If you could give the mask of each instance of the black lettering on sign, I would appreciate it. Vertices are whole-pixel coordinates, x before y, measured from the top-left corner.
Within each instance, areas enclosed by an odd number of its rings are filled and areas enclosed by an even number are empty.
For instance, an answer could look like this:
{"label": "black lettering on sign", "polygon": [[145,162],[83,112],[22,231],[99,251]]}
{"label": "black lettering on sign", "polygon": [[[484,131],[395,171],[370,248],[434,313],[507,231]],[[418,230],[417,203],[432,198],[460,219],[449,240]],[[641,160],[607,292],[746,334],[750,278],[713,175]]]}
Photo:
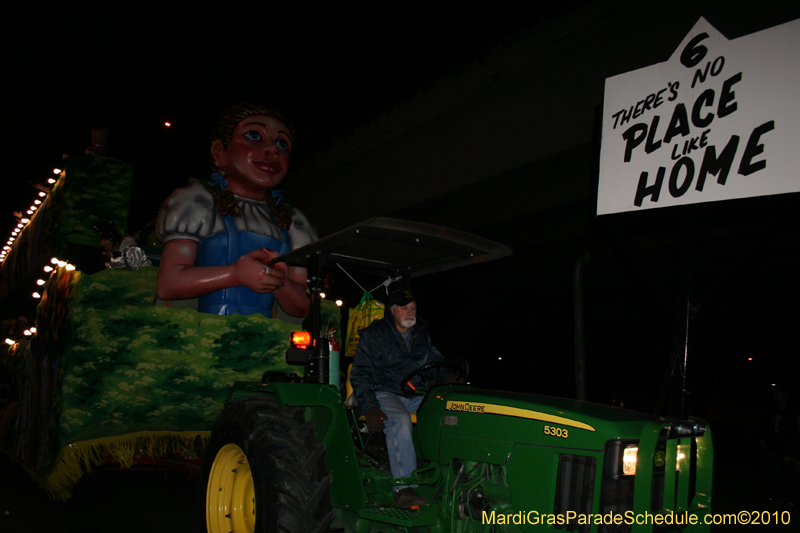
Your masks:
{"label": "black lettering on sign", "polygon": [[658,115],[655,115],[652,120],[649,130],[645,147],[645,152],[649,154],[655,151],[661,147],[661,140],[653,143],[660,118]]}
{"label": "black lettering on sign", "polygon": [[674,83],[668,82],[668,88],[664,88],[655,93],[651,93],[641,100],[625,109],[622,109],[611,115],[614,120],[612,129],[616,129],[617,126],[621,126],[644,115],[646,111],[655,109],[663,104],[664,100],[661,94],[669,90],[673,94],[667,99],[672,102],[677,96],[678,82]]}
{"label": "black lettering on sign", "polygon": [[698,80],[700,83],[704,83],[710,71],[712,78],[720,74],[724,65],[725,60],[723,56],[720,56],[712,62],[707,62],[705,68],[706,69],[698,69],[695,74],[690,88],[694,88]]}
{"label": "black lettering on sign", "polygon": [[615,119],[613,129],[615,129],[619,123],[619,125],[623,125],[631,119],[633,111],[633,106],[627,110],[625,109],[621,110],[611,116]]}
{"label": "black lettering on sign", "polygon": [[667,90],[666,88],[658,91],[656,94],[653,106],[654,109],[660,106],[663,102],[662,93],[666,91]]}
{"label": "black lettering on sign", "polygon": [[668,144],[674,136],[679,134],[685,136],[690,133],[689,122],[685,106],[683,103],[678,103],[675,108],[671,119],[666,131],[664,138],[664,142]]}
{"label": "black lettering on sign", "polygon": [[719,57],[715,59],[711,67],[711,74],[713,78],[719,75],[724,67],[725,59],[723,56],[719,56]]}
{"label": "black lettering on sign", "polygon": [[700,116],[702,106],[712,107],[714,100],[714,92],[712,89],[708,89],[702,93],[695,102],[692,108],[692,124],[700,128],[704,128],[710,125],[714,118],[714,113],[709,113],[703,117]]}
{"label": "black lettering on sign", "polygon": [[704,32],[696,36],[689,41],[681,54],[680,59],[681,64],[688,68],[692,68],[699,64],[706,55],[707,53],[707,47],[697,44],[709,37],[709,35]]}
{"label": "black lettering on sign", "polygon": [[708,173],[717,176],[717,184],[725,185],[730,170],[738,147],[739,137],[734,134],[718,158],[716,155],[716,149],[714,145],[707,146],[698,176],[696,188],[697,191],[702,191],[704,186],[705,180]]}
{"label": "black lettering on sign", "polygon": [[[673,167],[668,184],[668,188],[670,193],[674,198],[678,198],[684,195],[690,187],[694,177],[694,161],[689,157],[682,157]],[[685,176],[681,184],[678,186],[678,181],[681,173],[681,169],[685,167],[686,169]]]}
{"label": "black lettering on sign", "polygon": [[753,158],[762,153],[764,149],[764,145],[760,144],[761,136],[775,128],[774,121],[768,121],[754,129],[748,141],[740,164],[738,173],[743,176],[747,176],[762,169],[766,168],[766,160],[752,161]]}
{"label": "black lettering on sign", "polygon": [[710,130],[706,130],[701,134],[700,141],[700,147],[706,147],[708,143],[708,139],[707,137]]}
{"label": "black lettering on sign", "polygon": [[656,203],[658,201],[665,174],[665,167],[659,167],[657,174],[655,183],[651,185],[647,185],[648,172],[643,171],[640,175],[639,181],[634,202],[634,206],[641,207],[643,200],[650,195],[652,202]]}
{"label": "black lettering on sign", "polygon": [[742,74],[741,72],[724,81],[718,106],[717,114],[720,119],[731,114],[737,110],[737,103],[734,101],[735,97],[735,92],[731,90],[731,87],[742,79]]}
{"label": "black lettering on sign", "polygon": [[671,95],[666,99],[669,101],[674,101],[677,97],[677,90],[679,87],[679,82],[675,82],[674,84],[669,84],[669,88]]}
{"label": "black lettering on sign", "polygon": [[649,154],[659,149],[662,144],[661,140],[655,141],[660,119],[660,115],[654,115],[649,128],[646,124],[641,123],[635,124],[627,129],[622,135],[626,143],[624,155],[624,162],[630,162],[633,150],[638,146],[646,139],[645,152]]}
{"label": "black lettering on sign", "polygon": [[696,137],[693,137],[684,141],[684,145],[682,153],[684,155],[689,155],[693,151],[699,150],[699,146],[700,136]]}
{"label": "black lettering on sign", "polygon": [[623,138],[626,142],[624,157],[624,162],[629,162],[631,159],[631,154],[634,148],[643,142],[647,135],[647,125],[642,123],[635,124],[627,129],[622,135]]}

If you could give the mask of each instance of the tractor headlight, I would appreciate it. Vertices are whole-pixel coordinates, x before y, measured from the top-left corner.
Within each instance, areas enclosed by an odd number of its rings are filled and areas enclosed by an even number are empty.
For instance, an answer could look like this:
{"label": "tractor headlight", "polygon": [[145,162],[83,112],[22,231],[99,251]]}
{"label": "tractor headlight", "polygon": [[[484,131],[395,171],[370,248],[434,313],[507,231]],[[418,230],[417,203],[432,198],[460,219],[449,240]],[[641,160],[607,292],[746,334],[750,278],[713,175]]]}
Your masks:
{"label": "tractor headlight", "polygon": [[[603,482],[601,497],[600,508],[603,515],[610,513],[622,515],[633,508],[633,497],[636,480],[636,471],[639,447],[639,439],[615,439],[606,441]],[[613,531],[618,532],[623,530],[615,527]],[[640,480],[646,483],[650,480]]]}
{"label": "tractor headlight", "polygon": [[636,465],[638,450],[638,445],[629,445],[624,448],[622,461],[622,465],[623,475],[636,475]]}
{"label": "tractor headlight", "polygon": [[630,439],[625,440],[615,440],[607,441],[606,445],[605,472],[606,477],[610,479],[617,479],[629,476],[635,476],[637,463],[639,444],[639,440]]}

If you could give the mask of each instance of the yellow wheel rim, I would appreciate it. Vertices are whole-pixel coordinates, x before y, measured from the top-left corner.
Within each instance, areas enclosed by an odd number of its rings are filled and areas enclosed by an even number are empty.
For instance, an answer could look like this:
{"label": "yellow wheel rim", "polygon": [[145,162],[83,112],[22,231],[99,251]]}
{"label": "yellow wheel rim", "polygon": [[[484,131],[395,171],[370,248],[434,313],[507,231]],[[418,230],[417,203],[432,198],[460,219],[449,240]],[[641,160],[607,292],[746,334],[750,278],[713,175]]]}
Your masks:
{"label": "yellow wheel rim", "polygon": [[254,490],[251,471],[246,457],[240,446],[230,443],[222,447],[217,454],[211,467],[207,489],[206,507],[208,533],[253,533],[255,524],[255,513]]}

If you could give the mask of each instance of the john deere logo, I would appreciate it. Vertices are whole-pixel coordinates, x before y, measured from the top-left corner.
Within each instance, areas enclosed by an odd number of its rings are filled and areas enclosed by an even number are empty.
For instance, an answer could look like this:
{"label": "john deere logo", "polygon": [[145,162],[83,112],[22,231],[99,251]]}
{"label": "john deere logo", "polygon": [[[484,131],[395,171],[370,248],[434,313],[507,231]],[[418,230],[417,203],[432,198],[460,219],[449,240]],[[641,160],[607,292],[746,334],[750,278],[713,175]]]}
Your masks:
{"label": "john deere logo", "polygon": [[655,466],[660,467],[664,466],[665,462],[665,455],[666,455],[664,451],[657,451],[654,457],[654,462]]}

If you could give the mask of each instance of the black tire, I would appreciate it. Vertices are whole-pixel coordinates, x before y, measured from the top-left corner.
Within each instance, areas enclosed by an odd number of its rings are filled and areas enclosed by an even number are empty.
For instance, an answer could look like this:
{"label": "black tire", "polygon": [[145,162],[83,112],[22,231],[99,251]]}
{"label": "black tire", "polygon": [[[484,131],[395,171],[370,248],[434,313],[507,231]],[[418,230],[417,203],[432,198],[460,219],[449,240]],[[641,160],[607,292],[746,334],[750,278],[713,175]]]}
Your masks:
{"label": "black tire", "polygon": [[334,515],[329,496],[329,487],[333,478],[326,472],[324,460],[325,448],[316,441],[314,422],[304,420],[302,408],[286,406],[280,408],[271,396],[258,396],[235,401],[223,409],[218,422],[214,425],[206,450],[203,472],[202,496],[203,530],[212,533],[320,533],[328,530]]}

